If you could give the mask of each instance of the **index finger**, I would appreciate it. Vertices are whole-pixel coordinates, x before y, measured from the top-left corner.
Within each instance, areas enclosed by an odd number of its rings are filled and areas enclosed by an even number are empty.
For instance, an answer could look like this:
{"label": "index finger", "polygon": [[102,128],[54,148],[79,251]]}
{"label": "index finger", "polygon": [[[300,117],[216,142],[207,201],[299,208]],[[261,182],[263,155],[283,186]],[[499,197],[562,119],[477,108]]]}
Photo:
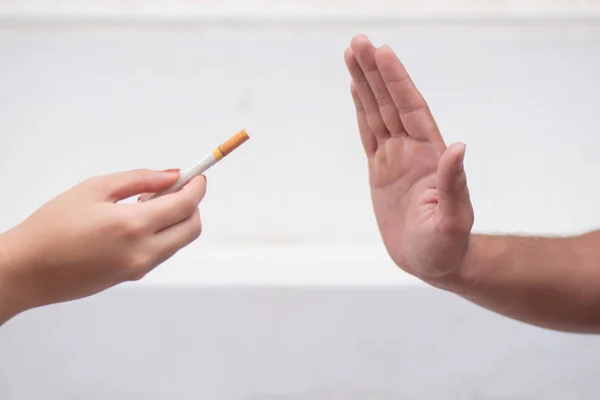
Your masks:
{"label": "index finger", "polygon": [[137,204],[150,222],[153,229],[157,232],[185,220],[195,213],[206,192],[206,177],[202,175],[192,179],[186,186],[177,192],[169,194]]}
{"label": "index finger", "polygon": [[437,125],[425,100],[418,90],[404,67],[391,48],[387,46],[383,46],[376,50],[375,56],[377,65],[394,103],[400,115],[401,121],[409,136],[417,140],[433,142],[443,141]]}

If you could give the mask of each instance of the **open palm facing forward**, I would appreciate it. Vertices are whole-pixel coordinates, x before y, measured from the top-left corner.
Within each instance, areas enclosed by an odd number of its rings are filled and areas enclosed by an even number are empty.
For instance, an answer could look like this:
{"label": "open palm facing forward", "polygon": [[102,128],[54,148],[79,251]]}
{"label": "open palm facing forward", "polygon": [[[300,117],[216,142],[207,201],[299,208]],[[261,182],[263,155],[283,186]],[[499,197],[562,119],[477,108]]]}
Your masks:
{"label": "open palm facing forward", "polygon": [[359,35],[354,38],[345,53],[345,61],[352,78],[351,91],[356,108],[359,132],[368,159],[371,194],[377,221],[387,251],[398,266],[410,273],[426,281],[435,281],[458,271],[467,249],[474,217],[463,166],[465,146],[459,143],[446,147],[427,104],[417,89],[403,66],[389,46],[376,48],[365,35]]}

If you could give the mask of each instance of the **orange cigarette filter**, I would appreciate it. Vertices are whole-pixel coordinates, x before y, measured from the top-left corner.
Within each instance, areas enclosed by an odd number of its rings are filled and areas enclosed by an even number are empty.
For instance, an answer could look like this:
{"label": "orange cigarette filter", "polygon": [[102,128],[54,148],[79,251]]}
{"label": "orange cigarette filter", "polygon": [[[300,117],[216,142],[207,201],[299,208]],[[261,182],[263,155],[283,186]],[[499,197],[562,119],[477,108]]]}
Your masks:
{"label": "orange cigarette filter", "polygon": [[224,142],[212,151],[213,156],[218,160],[222,159],[224,157],[230,153],[242,144],[249,139],[249,137],[245,129],[243,129],[237,133]]}

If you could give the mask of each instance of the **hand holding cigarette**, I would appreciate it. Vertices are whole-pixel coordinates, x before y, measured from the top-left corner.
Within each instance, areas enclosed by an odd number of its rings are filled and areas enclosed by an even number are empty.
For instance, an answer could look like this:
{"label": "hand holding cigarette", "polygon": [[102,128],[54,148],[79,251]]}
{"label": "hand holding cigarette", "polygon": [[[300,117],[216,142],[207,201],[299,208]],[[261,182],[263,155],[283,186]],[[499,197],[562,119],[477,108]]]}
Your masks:
{"label": "hand holding cigarette", "polygon": [[89,296],[126,281],[137,280],[199,237],[202,227],[198,206],[205,195],[206,181],[201,177],[192,180],[180,191],[153,201],[134,204],[124,204],[120,202],[142,192],[158,192],[172,186],[180,176],[176,173],[139,169],[90,178],[46,203],[23,222],[6,232],[0,233],[0,324],[28,309]]}
{"label": "hand holding cigarette", "polygon": [[[202,178],[194,179],[231,152],[249,138],[243,129],[216,148],[195,166],[181,175],[167,171],[134,170],[91,178],[51,200],[15,228],[0,234],[0,324],[28,309],[89,296],[125,281],[139,279],[200,236],[202,229],[198,206],[203,199],[206,189],[206,181]],[[173,194],[155,200],[132,205],[119,202],[140,193],[154,193],[149,198],[155,198],[167,193]]]}

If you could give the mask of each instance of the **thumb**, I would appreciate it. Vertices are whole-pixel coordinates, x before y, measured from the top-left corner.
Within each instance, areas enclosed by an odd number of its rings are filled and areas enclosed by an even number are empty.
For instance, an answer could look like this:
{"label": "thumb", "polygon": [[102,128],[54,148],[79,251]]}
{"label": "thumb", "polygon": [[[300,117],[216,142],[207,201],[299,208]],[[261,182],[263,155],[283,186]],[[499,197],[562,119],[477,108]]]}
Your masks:
{"label": "thumb", "polygon": [[442,216],[447,217],[456,217],[460,218],[464,216],[466,212],[472,213],[472,208],[467,183],[466,175],[464,169],[464,159],[466,147],[464,143],[454,143],[444,152],[439,161],[437,177],[438,203]]}
{"label": "thumb", "polygon": [[126,171],[103,176],[99,178],[101,182],[102,197],[109,201],[115,202],[146,192],[156,192],[164,190],[176,182],[179,176],[178,170],[157,171],[145,169],[140,169],[136,170]]}

